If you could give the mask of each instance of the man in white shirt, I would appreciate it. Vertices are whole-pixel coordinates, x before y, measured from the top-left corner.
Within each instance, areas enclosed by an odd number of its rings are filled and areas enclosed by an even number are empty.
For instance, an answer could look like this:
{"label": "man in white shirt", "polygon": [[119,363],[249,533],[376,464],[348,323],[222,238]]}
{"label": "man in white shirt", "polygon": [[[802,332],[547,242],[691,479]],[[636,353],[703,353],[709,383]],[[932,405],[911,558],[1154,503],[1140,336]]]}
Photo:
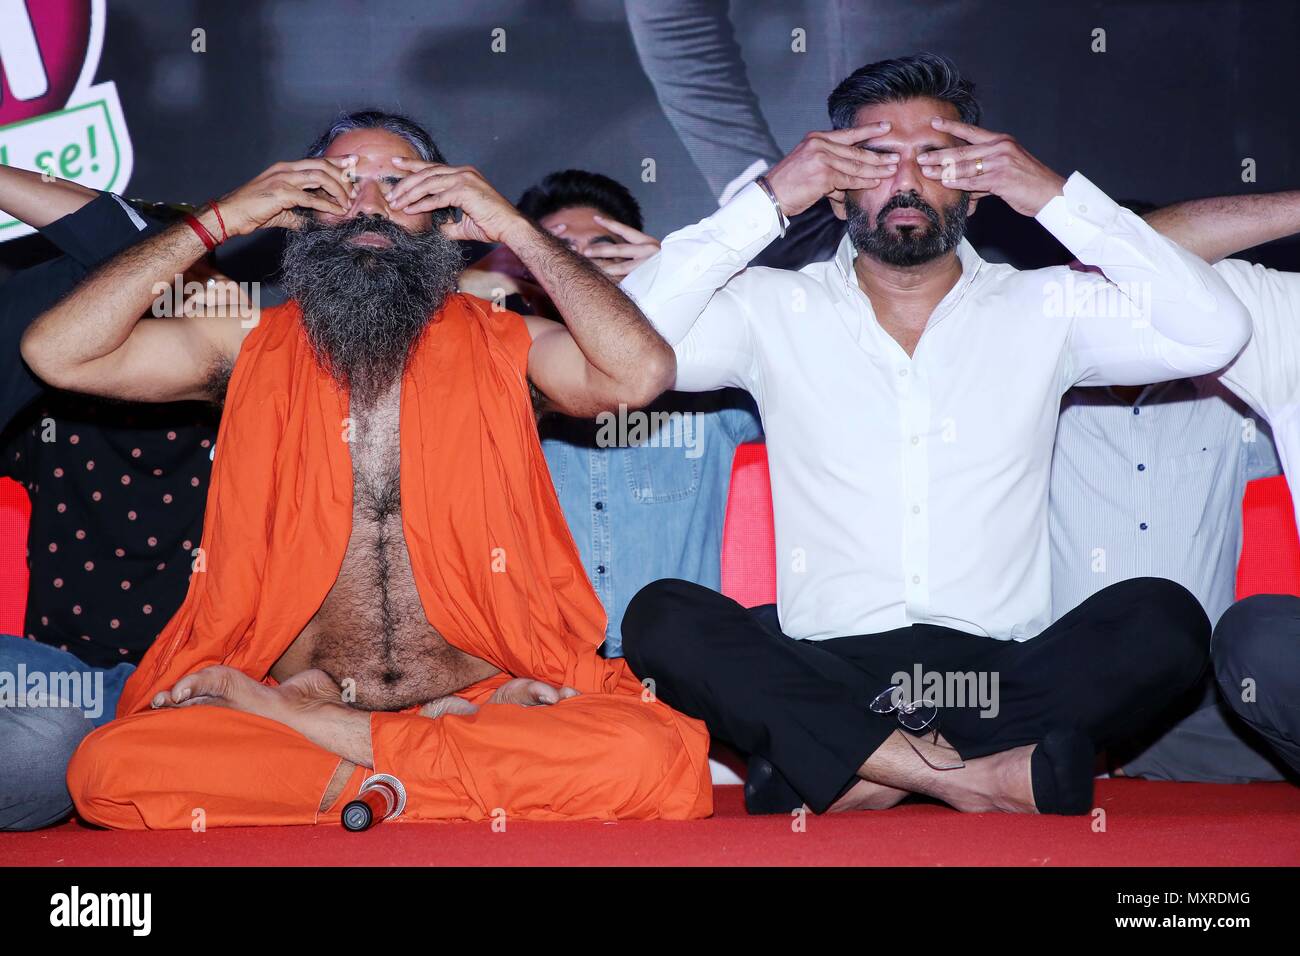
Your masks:
{"label": "man in white shirt", "polygon": [[[908,793],[927,794],[966,811],[1088,812],[1095,749],[1142,726],[1197,680],[1206,664],[1210,624],[1192,594],[1172,581],[1140,577],[1103,590],[1052,624],[1046,494],[1059,400],[1073,384],[1140,384],[1211,372],[1231,361],[1250,335],[1246,311],[1212,270],[1121,208],[1078,173],[1064,180],[1008,136],[982,131],[970,86],[944,58],[923,54],[862,67],[829,97],[834,131],[814,134],[718,213],[675,234],[623,286],[676,350],[678,390],[743,387],[755,395],[767,434],[778,551],[778,605],[752,612],[710,590],[674,580],[652,583],[631,602],[624,621],[625,653],[635,672],[669,704],[707,722],[713,734],[752,755],[746,802],[752,812],[890,807]],[[986,193],[1037,219],[1082,262],[1101,268],[1106,278],[1059,268],[1027,272],[984,262],[963,238],[965,217]],[[787,220],[826,195],[849,226],[836,258],[793,272],[745,267]]]}
{"label": "man in white shirt", "polygon": [[[1210,262],[1248,310],[1253,328],[1252,340],[1219,379],[1269,422],[1283,471],[1289,478],[1300,470],[1300,275],[1226,257],[1245,249],[1300,232],[1300,190],[1254,196],[1222,197],[1185,202],[1152,213],[1147,219],[1155,228]],[[1222,700],[1263,738],[1300,780],[1300,596],[1262,593],[1239,601],[1226,611],[1214,629],[1211,654]],[[1298,506],[1300,498],[1293,481],[1292,496]]]}

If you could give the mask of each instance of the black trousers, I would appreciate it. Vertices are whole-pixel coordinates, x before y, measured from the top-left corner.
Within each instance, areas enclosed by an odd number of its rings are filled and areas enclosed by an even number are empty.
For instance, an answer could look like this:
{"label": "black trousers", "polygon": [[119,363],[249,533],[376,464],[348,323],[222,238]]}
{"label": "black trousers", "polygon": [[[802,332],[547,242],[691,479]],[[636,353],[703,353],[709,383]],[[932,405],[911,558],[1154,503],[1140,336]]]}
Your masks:
{"label": "black trousers", "polygon": [[1214,631],[1211,651],[1215,673],[1224,702],[1268,742],[1300,779],[1300,597],[1278,594],[1260,594],[1240,600],[1224,613]]}
{"label": "black trousers", "polygon": [[897,715],[873,712],[868,704],[907,674],[912,685],[939,677],[947,689],[982,681],[989,694],[923,696],[939,703],[939,732],[967,760],[1039,741],[1053,728],[1073,727],[1089,735],[1098,748],[1131,735],[1156,718],[1198,680],[1208,663],[1210,624],[1198,601],[1182,586],[1166,579],[1140,578],[1117,583],[1097,593],[1032,640],[1021,643],[988,639],[941,626],[920,624],[882,633],[813,641],[792,640],[780,632],[774,605],[751,609],[705,587],[672,578],[651,583],[632,599],[623,621],[624,654],[638,678],[653,680],[656,696],[683,713],[704,720],[711,734],[745,753],[766,757],[814,812],[822,813],[854,782],[860,765],[901,725]]}

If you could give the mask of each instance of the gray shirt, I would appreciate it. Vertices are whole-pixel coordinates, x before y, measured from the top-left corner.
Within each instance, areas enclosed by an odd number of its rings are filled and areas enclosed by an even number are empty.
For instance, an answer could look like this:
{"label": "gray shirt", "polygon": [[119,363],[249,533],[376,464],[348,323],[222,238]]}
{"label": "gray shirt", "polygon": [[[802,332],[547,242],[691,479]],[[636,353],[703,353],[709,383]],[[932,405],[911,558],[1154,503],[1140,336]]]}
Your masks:
{"label": "gray shirt", "polygon": [[1214,375],[1146,386],[1134,405],[1121,400],[1109,387],[1073,388],[1063,397],[1050,483],[1049,528],[1052,562],[1052,619],[1056,620],[1103,587],[1137,576],[1157,576],[1172,579],[1191,590],[1214,623],[1234,600],[1236,569],[1241,547],[1242,501],[1247,480],[1279,474],[1280,468],[1267,424],[1225,388]]}

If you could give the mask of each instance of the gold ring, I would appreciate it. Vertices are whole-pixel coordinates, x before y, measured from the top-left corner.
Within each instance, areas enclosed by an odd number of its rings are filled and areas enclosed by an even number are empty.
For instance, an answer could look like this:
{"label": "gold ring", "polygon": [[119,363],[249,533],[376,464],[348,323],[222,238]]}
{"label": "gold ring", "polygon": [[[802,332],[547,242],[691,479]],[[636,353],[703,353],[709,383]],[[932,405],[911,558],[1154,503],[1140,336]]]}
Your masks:
{"label": "gold ring", "polygon": [[975,162],[975,172],[977,176],[982,175],[983,171],[983,163],[982,159],[977,159]]}

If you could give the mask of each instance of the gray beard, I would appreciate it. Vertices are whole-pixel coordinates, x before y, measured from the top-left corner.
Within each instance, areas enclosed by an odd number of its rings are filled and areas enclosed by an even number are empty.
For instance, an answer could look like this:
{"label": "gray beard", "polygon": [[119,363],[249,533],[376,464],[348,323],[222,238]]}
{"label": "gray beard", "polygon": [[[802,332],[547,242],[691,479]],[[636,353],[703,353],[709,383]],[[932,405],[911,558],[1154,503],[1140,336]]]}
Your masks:
{"label": "gray beard", "polygon": [[[435,229],[413,234],[384,217],[357,217],[331,226],[308,219],[300,229],[289,231],[283,261],[283,285],[302,310],[304,328],[320,366],[363,407],[371,405],[402,373],[415,344],[448,295],[455,291],[464,263],[459,245]],[[388,238],[393,244],[383,249],[356,245],[348,240],[368,231]]]}
{"label": "gray beard", "polygon": [[[847,230],[854,247],[861,253],[891,266],[908,267],[924,264],[956,248],[965,234],[969,194],[962,192],[956,202],[944,209],[942,215],[913,192],[896,194],[878,213],[874,229],[865,210],[846,196]],[[929,221],[928,227],[906,227],[891,233],[885,226],[885,217],[892,211],[903,208],[919,210]]]}

